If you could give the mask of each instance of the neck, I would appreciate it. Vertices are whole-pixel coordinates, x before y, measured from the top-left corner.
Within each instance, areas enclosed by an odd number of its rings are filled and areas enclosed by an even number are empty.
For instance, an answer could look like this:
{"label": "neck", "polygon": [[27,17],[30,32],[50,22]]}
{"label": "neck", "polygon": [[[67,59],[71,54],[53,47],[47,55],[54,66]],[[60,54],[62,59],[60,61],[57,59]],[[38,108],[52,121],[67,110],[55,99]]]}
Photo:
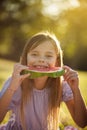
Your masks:
{"label": "neck", "polygon": [[42,77],[34,79],[35,87],[37,89],[41,89],[45,88],[45,85],[48,78],[46,77]]}

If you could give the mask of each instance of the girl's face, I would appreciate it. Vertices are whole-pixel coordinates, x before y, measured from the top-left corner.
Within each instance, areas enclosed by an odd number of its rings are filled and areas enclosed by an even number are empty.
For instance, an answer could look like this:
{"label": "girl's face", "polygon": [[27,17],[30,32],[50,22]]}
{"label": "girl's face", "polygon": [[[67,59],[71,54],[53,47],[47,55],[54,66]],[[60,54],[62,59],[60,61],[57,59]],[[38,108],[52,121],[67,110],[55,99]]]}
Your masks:
{"label": "girl's face", "polygon": [[44,69],[42,68],[47,68],[54,67],[56,63],[57,57],[57,53],[54,46],[53,45],[50,41],[46,41],[48,42],[43,42],[43,43],[39,45],[35,48],[30,51],[29,52],[27,55],[27,65],[33,67],[40,68]]}

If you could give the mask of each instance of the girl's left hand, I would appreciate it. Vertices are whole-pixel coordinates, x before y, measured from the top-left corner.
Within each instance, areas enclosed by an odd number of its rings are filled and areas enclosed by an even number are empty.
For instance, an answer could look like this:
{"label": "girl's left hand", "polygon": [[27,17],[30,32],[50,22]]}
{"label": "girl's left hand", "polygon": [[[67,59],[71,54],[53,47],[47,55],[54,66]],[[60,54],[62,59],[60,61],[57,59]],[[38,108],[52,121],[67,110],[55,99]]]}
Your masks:
{"label": "girl's left hand", "polygon": [[77,71],[74,70],[67,66],[63,66],[64,70],[65,68],[64,80],[68,82],[67,83],[71,86],[70,87],[73,89],[79,86],[79,79]]}

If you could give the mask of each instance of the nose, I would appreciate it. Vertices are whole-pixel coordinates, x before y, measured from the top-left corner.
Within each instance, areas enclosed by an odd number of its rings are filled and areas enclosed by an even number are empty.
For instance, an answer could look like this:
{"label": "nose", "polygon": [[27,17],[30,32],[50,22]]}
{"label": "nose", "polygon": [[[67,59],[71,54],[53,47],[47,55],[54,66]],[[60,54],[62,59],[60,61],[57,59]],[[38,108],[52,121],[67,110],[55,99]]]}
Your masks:
{"label": "nose", "polygon": [[40,63],[44,63],[45,62],[45,58],[43,57],[39,57],[39,61]]}

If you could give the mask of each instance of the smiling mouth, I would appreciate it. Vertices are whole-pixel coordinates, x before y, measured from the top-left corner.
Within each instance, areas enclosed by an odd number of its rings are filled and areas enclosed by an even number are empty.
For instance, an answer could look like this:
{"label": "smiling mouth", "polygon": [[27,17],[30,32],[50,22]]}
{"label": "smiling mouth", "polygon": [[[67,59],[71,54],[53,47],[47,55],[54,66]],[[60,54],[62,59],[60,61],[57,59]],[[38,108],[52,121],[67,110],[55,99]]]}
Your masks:
{"label": "smiling mouth", "polygon": [[51,67],[44,65],[32,65],[34,66],[29,66],[29,68],[33,70],[44,71],[49,71]]}
{"label": "smiling mouth", "polygon": [[50,68],[49,66],[41,65],[35,65],[32,67],[39,69]]}

